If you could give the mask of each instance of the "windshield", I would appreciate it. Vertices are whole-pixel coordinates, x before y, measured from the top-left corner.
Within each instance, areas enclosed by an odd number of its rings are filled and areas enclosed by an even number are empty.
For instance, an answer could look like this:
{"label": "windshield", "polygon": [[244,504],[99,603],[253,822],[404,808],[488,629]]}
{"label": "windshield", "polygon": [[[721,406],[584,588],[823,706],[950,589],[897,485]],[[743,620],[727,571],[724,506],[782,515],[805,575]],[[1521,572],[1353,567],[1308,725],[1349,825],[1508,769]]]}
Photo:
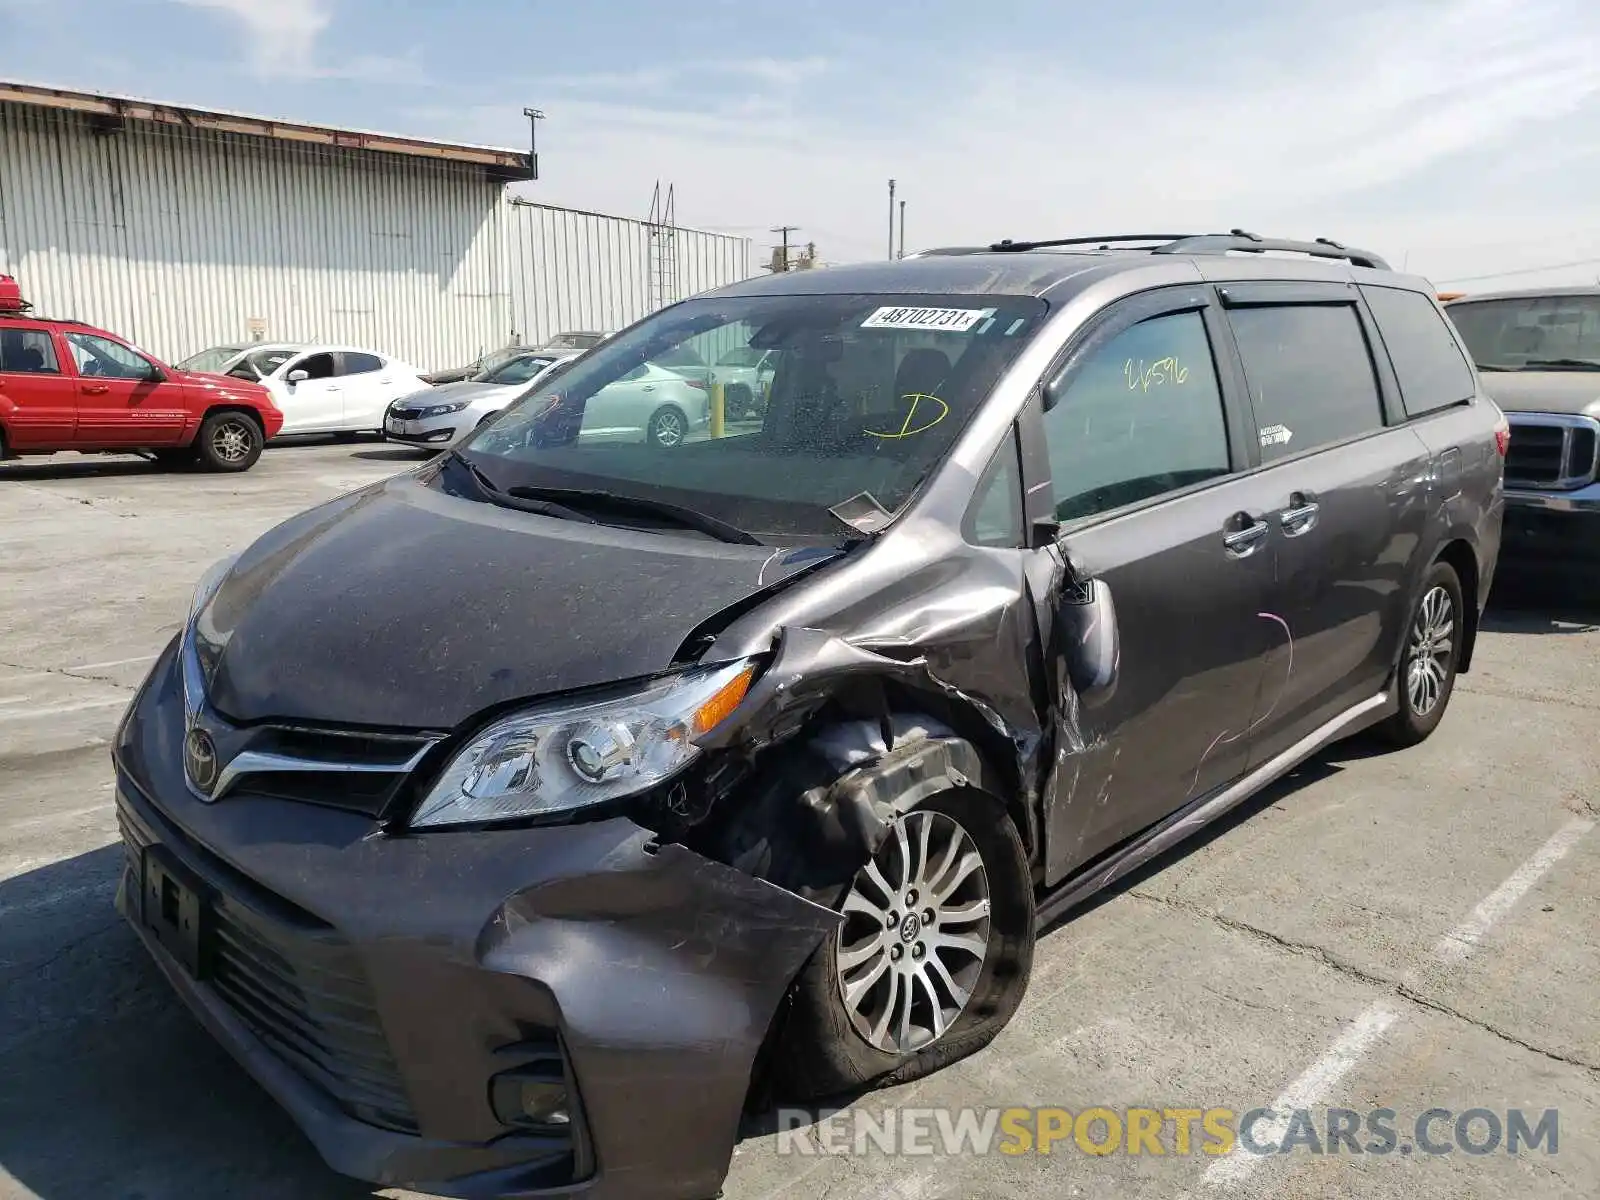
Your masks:
{"label": "windshield", "polygon": [[555,360],[552,355],[518,357],[480,372],[472,378],[474,382],[499,384],[517,384],[529,382],[542,370]]}
{"label": "windshield", "polygon": [[232,373],[237,374],[252,372],[258,378],[265,379],[296,355],[297,351],[291,348],[283,348],[261,351],[248,356]]}
{"label": "windshield", "polygon": [[[1048,307],[1035,298],[871,295],[793,295],[777,297],[709,297],[670,307],[565,368],[555,379],[541,383],[461,447],[464,457],[502,488],[535,487],[598,490],[691,508],[761,537],[840,535],[842,514],[899,510],[944,456],[1005,369],[1036,332]],[[711,429],[711,384],[662,362],[713,361],[743,349],[766,353],[773,378],[770,402],[751,419],[727,420],[718,438]]]}
{"label": "windshield", "polygon": [[723,367],[740,368],[753,368],[760,365],[764,352],[760,350],[746,347],[727,352],[718,361],[718,365]]}
{"label": "windshield", "polygon": [[1550,295],[1452,303],[1445,308],[1480,368],[1501,370],[1600,369],[1600,295]]}
{"label": "windshield", "polygon": [[227,364],[242,352],[242,347],[218,347],[205,350],[175,364],[178,370],[202,373],[220,373]]}

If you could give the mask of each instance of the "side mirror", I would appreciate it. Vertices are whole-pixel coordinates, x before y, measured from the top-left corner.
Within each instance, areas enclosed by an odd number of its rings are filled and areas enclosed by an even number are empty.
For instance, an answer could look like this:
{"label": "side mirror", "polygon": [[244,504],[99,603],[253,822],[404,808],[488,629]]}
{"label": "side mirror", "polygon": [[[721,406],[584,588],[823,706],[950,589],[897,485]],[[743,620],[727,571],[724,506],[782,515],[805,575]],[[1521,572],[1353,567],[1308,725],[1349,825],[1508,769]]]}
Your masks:
{"label": "side mirror", "polygon": [[1070,574],[1060,608],[1061,632],[1070,680],[1084,707],[1092,707],[1108,700],[1115,691],[1120,669],[1120,641],[1114,601],[1109,585],[1102,579],[1073,579]]}
{"label": "side mirror", "polygon": [[307,381],[310,377],[308,372],[303,369],[297,369],[289,373],[286,377],[287,382],[291,384],[296,384]]}

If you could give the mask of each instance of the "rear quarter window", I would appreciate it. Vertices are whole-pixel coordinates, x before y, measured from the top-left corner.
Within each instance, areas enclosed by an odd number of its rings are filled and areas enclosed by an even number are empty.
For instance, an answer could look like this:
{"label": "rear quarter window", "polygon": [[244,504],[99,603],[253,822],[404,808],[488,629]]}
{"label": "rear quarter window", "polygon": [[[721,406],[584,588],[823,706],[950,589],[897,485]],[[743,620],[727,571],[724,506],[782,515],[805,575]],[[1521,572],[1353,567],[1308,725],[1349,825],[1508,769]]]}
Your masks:
{"label": "rear quarter window", "polygon": [[1471,400],[1476,391],[1473,375],[1445,318],[1428,295],[1408,290],[1370,285],[1362,288],[1399,381],[1403,405],[1408,416],[1417,417]]}

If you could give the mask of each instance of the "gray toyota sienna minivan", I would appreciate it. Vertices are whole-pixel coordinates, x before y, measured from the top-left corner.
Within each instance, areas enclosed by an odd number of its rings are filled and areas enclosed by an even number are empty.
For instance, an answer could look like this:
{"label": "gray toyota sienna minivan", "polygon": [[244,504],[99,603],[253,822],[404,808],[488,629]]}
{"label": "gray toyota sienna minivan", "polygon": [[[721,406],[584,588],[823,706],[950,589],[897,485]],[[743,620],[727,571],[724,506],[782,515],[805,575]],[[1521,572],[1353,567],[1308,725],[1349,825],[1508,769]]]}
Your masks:
{"label": "gray toyota sienna minivan", "polygon": [[[292,518],[210,573],[119,728],[114,757],[127,865],[118,903],[180,995],[343,1173],[457,1195],[707,1198],[717,1193],[751,1095],[823,1096],[920,1075],[979,1050],[1008,1022],[1026,989],[1036,930],[1336,740],[1371,726],[1400,747],[1430,735],[1467,667],[1497,559],[1507,432],[1427,284],[1332,242],[1279,242],[1238,233],[1002,243],[749,281],[671,306],[620,332],[438,460]],[[605,387],[647,362],[688,349],[709,363],[746,348],[772,365],[761,419],[660,446],[607,410]]]}

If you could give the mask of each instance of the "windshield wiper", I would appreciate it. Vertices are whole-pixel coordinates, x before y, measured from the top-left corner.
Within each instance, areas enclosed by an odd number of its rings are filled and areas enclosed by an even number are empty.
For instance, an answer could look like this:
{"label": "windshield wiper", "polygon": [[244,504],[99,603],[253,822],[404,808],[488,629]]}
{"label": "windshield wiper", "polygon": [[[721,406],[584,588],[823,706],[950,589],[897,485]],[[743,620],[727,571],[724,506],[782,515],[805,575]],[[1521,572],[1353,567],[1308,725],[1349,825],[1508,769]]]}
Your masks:
{"label": "windshield wiper", "polygon": [[1590,359],[1572,358],[1558,358],[1554,359],[1532,359],[1525,364],[1526,368],[1536,369],[1541,368],[1600,371],[1600,361]]}
{"label": "windshield wiper", "polygon": [[567,506],[548,500],[518,496],[515,489],[508,491],[501,489],[478,467],[453,447],[447,454],[447,460],[458,463],[466,468],[481,492],[490,502],[509,509],[591,524],[599,524],[594,518]]}
{"label": "windshield wiper", "polygon": [[1474,363],[1476,369],[1481,372],[1505,372],[1514,371],[1520,368],[1502,364]]}
{"label": "windshield wiper", "polygon": [[620,494],[598,489],[571,489],[537,486],[515,486],[506,490],[506,494],[517,498],[560,505],[568,504],[662,517],[680,526],[698,531],[726,543],[748,545],[762,545],[758,538],[739,528],[710,515],[694,509],[655,499]]}

